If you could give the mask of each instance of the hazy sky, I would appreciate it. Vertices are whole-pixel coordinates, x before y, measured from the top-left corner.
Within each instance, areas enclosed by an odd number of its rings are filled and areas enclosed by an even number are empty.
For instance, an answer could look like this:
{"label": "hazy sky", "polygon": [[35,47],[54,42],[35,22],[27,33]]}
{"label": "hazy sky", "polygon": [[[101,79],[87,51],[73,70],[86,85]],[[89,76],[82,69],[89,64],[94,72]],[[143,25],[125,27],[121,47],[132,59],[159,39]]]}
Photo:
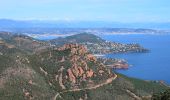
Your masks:
{"label": "hazy sky", "polygon": [[29,20],[33,19],[46,20],[68,20],[68,21],[72,20],[85,21],[89,20],[98,21],[106,21],[127,22],[170,22],[170,0],[0,0],[0,18],[13,19]]}

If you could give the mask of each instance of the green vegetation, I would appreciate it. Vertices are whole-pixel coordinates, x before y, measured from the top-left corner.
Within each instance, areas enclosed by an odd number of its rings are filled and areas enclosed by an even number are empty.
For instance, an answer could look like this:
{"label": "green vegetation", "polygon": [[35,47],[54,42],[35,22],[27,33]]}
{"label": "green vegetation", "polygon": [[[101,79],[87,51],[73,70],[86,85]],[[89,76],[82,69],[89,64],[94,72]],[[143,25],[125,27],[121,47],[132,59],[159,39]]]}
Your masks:
{"label": "green vegetation", "polygon": [[[145,96],[151,96],[153,93],[163,91],[169,88],[165,86],[158,83],[151,82],[138,79],[126,77],[126,76],[121,74],[115,73],[118,74],[118,78],[112,82],[112,83],[96,89],[92,90],[86,90],[78,92],[71,92],[65,93],[60,96],[62,96],[64,100],[70,100],[67,98],[74,98],[71,100],[77,100],[76,97],[78,95],[81,93],[81,98],[85,98],[85,95],[87,95],[88,99],[91,100],[132,100],[134,99],[130,94],[126,92],[126,90],[130,90],[130,91],[143,99],[144,99]],[[151,98],[147,99],[145,100],[151,100],[149,99]],[[165,98],[164,100],[166,100]]]}
{"label": "green vegetation", "polygon": [[170,89],[167,90],[163,92],[153,94],[152,99],[153,100],[170,100]]}
{"label": "green vegetation", "polygon": [[151,81],[146,81],[134,78],[130,78],[124,75],[116,73],[118,74],[118,75],[131,82],[131,84],[132,82],[134,86],[137,91],[135,92],[139,94],[144,93],[142,94],[149,93],[154,93],[163,91],[167,89],[168,87],[165,86],[165,85]]}
{"label": "green vegetation", "polygon": [[64,38],[60,38],[54,39],[50,41],[52,45],[53,44],[57,46],[61,46],[65,44],[74,43],[76,43],[84,45],[88,48],[89,52],[93,54],[100,54],[113,53],[117,53],[134,52],[147,52],[149,51],[138,44],[123,44],[115,42],[110,42],[106,41],[99,37],[93,34],[85,33],[82,33],[78,34],[70,36]]}
{"label": "green vegetation", "polygon": [[100,38],[95,35],[86,33],[80,33],[82,34],[78,34],[71,36],[69,36],[65,38],[60,38],[52,40],[50,42],[55,44],[56,42],[56,44],[61,46],[61,45],[69,43],[87,43],[85,42],[94,43],[102,43],[106,41]]}
{"label": "green vegetation", "polygon": [[[24,43],[20,49],[14,42],[14,48],[9,48],[6,44],[10,44],[10,39],[14,37],[5,34],[1,37],[3,38],[5,43],[0,44],[0,100],[30,100],[28,99],[37,100],[50,100],[54,98],[57,93],[60,95],[55,98],[58,100],[77,100],[81,99],[94,100],[132,100],[135,98],[130,94],[132,93],[141,98],[143,98],[146,96],[150,96],[154,93],[158,93],[159,92],[164,91],[169,88],[162,84],[148,81],[145,81],[133,78],[130,78],[124,75],[117,73],[118,77],[110,83],[106,85],[93,89],[84,89],[88,85],[89,81],[93,81],[95,85],[107,79],[111,75],[107,73],[108,69],[103,65],[101,61],[94,61],[88,60],[87,56],[89,53],[84,52],[84,49],[80,50],[81,52],[75,54],[71,54],[71,49],[63,50],[56,50],[47,48],[39,51],[35,53],[34,50],[36,49],[28,50],[27,47],[31,46],[31,44],[34,40],[31,38],[24,38],[25,44]],[[83,89],[79,91],[65,91],[71,89],[73,85],[68,79],[68,74],[67,72],[69,68],[73,68],[74,63],[78,68],[82,67],[83,71],[91,71],[88,69],[92,69],[95,75],[96,76],[87,77],[85,81],[81,81],[83,76],[76,77],[77,82],[75,87]],[[168,97],[169,92],[160,95],[154,95],[153,98],[163,98]],[[62,82],[66,89],[62,89],[61,85],[59,82],[59,78],[61,75],[62,72]],[[71,58],[77,59],[79,59],[76,62],[72,61],[71,62]],[[95,40],[91,39],[91,41],[104,41],[102,40]],[[102,75],[97,71],[101,70]],[[87,64],[87,70],[84,70]],[[155,100],[160,100],[158,99],[152,99]],[[88,39],[88,35],[86,33],[87,37]],[[35,43],[42,42],[39,41]],[[78,35],[77,39],[80,36]],[[35,47],[39,47],[39,45]],[[62,60],[64,56],[64,60]],[[84,41],[86,40],[81,40]],[[82,47],[78,48],[79,49]],[[63,70],[62,68],[63,65]]]}

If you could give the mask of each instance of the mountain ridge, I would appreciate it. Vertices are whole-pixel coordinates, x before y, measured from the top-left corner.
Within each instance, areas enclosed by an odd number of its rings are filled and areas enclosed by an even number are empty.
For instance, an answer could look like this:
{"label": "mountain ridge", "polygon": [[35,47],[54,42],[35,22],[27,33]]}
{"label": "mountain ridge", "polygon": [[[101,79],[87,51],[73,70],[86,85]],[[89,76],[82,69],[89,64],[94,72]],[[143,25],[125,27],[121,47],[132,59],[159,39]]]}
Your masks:
{"label": "mountain ridge", "polygon": [[168,22],[156,22],[142,23],[138,22],[134,23],[129,23],[117,22],[113,22],[97,21],[66,21],[58,20],[54,21],[42,20],[20,20],[4,19],[0,19],[0,27],[3,28],[25,28],[34,28],[32,27],[38,28],[42,27],[43,28],[57,28],[55,27],[62,28],[136,28],[153,29],[163,29],[167,30],[170,29],[170,23]]}

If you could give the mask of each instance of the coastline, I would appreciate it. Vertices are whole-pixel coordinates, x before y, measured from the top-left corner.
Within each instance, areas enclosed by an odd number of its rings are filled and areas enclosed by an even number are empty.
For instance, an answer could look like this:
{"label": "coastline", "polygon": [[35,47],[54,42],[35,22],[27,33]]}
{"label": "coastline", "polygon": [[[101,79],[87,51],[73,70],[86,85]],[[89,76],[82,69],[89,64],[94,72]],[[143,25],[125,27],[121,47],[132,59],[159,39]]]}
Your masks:
{"label": "coastline", "polygon": [[106,55],[102,54],[92,54],[96,57],[104,57]]}

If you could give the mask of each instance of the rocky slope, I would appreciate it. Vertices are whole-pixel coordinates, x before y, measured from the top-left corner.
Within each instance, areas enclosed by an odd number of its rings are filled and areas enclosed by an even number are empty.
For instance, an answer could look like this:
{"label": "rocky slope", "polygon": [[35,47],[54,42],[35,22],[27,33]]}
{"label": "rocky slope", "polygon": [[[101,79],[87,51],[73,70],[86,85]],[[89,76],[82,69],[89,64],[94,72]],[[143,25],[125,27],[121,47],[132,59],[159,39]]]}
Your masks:
{"label": "rocky slope", "polygon": [[119,59],[113,58],[115,59],[111,58],[107,58],[101,57],[103,58],[99,57],[98,56],[98,60],[102,62],[103,62],[103,64],[109,68],[114,69],[128,69],[129,68],[129,64],[127,63],[128,62],[123,59]]}
{"label": "rocky slope", "polygon": [[[87,49],[84,46],[76,44],[67,44],[59,48],[55,48],[52,50],[45,52],[40,53],[42,54],[38,54],[39,58],[35,58],[37,59],[41,59],[40,64],[44,65],[40,67],[41,72],[45,74],[44,75],[48,76],[48,74],[54,78],[56,80],[50,84],[54,84],[58,83],[61,89],[61,90],[76,89],[91,87],[92,87],[101,83],[105,81],[109,78],[114,77],[114,74],[105,66],[100,62],[97,61],[96,56],[95,58],[92,54],[88,53]],[[53,63],[53,66],[45,66],[49,63]]]}
{"label": "rocky slope", "polygon": [[30,65],[30,61],[26,52],[19,49],[15,47],[13,48],[9,48],[6,43],[2,44],[0,44],[0,54],[1,52],[0,59],[0,100],[30,100],[34,99],[35,100],[46,100],[53,97],[53,91],[51,91],[49,86],[48,85],[45,81],[43,76],[42,76],[33,69]]}
{"label": "rocky slope", "polygon": [[[159,92],[164,90],[168,88],[162,84],[153,82],[145,81],[127,77],[123,75],[113,72],[108,68],[104,64],[104,62],[99,60],[91,54],[90,54],[85,46],[77,44],[66,44],[60,47],[47,48],[38,52],[34,53],[27,53],[31,51],[21,48],[17,46],[13,42],[12,44],[3,37],[1,37],[0,41],[0,100],[83,100],[132,100],[137,99],[148,98],[155,92]],[[13,46],[11,49],[11,45]]]}

